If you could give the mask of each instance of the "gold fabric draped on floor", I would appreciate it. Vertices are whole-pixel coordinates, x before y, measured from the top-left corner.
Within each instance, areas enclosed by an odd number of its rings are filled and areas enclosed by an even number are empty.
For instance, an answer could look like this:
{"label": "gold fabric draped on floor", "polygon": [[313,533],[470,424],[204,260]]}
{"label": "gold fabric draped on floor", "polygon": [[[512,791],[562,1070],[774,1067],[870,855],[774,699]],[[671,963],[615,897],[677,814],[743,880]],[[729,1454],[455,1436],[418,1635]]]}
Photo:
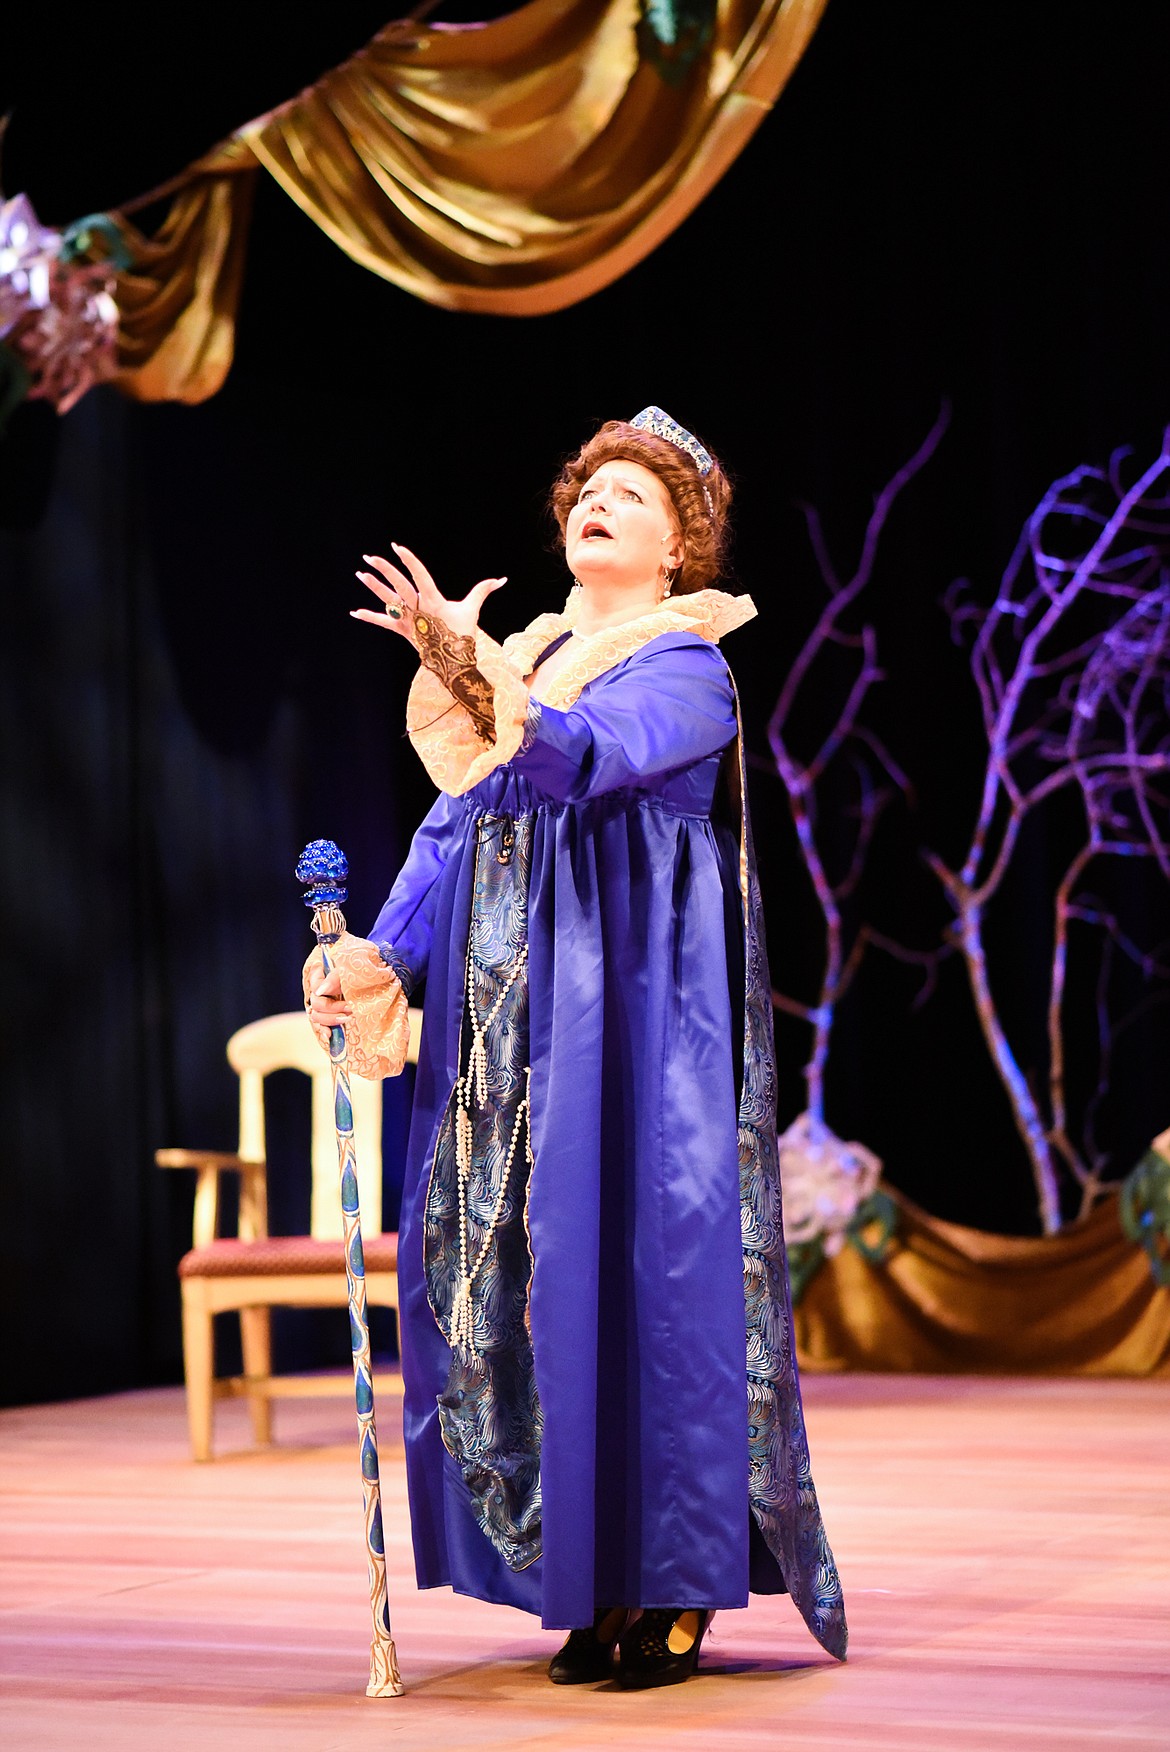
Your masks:
{"label": "gold fabric draped on floor", "polygon": [[1000,1236],[937,1220],[888,1188],[898,1208],[898,1225],[885,1263],[871,1263],[849,1245],[814,1273],[794,1314],[799,1360],[806,1369],[1105,1375],[1170,1375],[1170,1288],[1155,1284],[1146,1255],[1121,1230],[1116,1198],[1100,1202],[1087,1219],[1054,1236],[1034,1239]]}
{"label": "gold fabric draped on floor", "polygon": [[[177,180],[169,213],[153,239],[115,214],[135,265],[119,279],[121,389],[140,399],[197,402],[215,393],[229,369],[254,174],[259,165],[356,261],[417,296],[454,309],[528,316],[563,308],[606,286],[642,259],[682,221],[730,165],[778,96],[816,27],[828,0],[719,0],[711,37],[690,66],[663,71],[641,48],[648,41],[638,0],[535,0],[489,25],[461,28],[390,25],[354,56],[289,103],[246,125]],[[289,296],[295,297],[295,265],[290,263]]]}

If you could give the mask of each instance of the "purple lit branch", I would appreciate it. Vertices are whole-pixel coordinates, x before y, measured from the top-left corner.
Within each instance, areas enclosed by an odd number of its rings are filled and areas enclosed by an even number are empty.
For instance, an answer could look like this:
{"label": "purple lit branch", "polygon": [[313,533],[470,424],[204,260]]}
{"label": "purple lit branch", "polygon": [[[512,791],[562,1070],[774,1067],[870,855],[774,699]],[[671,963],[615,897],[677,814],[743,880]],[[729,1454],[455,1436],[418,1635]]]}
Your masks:
{"label": "purple lit branch", "polygon": [[[1031,515],[990,607],[972,602],[961,584],[945,600],[956,641],[972,633],[971,664],[989,747],[981,797],[966,859],[957,871],[929,857],[955,912],[954,937],[965,959],[980,1022],[1030,1158],[1046,1233],[1061,1225],[1059,1167],[1068,1169],[1082,1188],[1085,1209],[1100,1190],[1104,1161],[1089,1134],[1079,1151],[1069,1136],[1062,1024],[1072,923],[1105,932],[1103,976],[1106,988],[1115,944],[1151,978],[1168,975],[1158,956],[1137,950],[1114,915],[1081,893],[1080,884],[1090,864],[1103,857],[1148,858],[1170,879],[1170,492],[1170,456],[1165,439],[1159,457],[1127,487],[1123,479],[1127,452],[1117,452],[1106,469],[1081,467],[1054,484]],[[1079,792],[1087,836],[1056,890],[1048,1020],[1048,1087],[1042,1096],[1024,1075],[1003,1027],[993,995],[984,947],[984,913],[1008,873],[1024,821],[1037,806],[1070,787]],[[1111,1027],[1104,988],[1099,981],[1098,1010],[1103,1079],[1107,1077],[1116,1027]],[[1089,1106],[1088,1129],[1105,1088],[1103,1080]]]}
{"label": "purple lit branch", "polygon": [[[870,582],[882,533],[897,497],[932,457],[946,429],[950,413],[944,408],[920,447],[877,496],[854,574],[842,582],[829,554],[818,512],[804,507],[811,547],[829,597],[787,674],[768,725],[768,739],[776,769],[785,787],[800,849],[825,925],[825,956],[818,1000],[809,1006],[780,993],[772,994],[776,1007],[811,1024],[814,1038],[805,1072],[808,1113],[823,1125],[825,1074],[836,1007],[848,989],[868,945],[880,946],[900,959],[923,966],[929,986],[937,956],[905,949],[864,924],[849,928],[844,905],[855,895],[875,829],[883,810],[898,792],[909,793],[907,778],[877,737],[859,722],[870,689],[882,679],[873,627],[865,624],[859,634],[843,630],[842,619]],[[815,751],[804,760],[792,748],[790,723],[794,707],[819,658],[830,646],[857,652],[857,669],[837,716]],[[816,788],[838,757],[850,761],[859,794],[852,813],[857,829],[846,867],[840,875],[830,875],[817,827]]]}

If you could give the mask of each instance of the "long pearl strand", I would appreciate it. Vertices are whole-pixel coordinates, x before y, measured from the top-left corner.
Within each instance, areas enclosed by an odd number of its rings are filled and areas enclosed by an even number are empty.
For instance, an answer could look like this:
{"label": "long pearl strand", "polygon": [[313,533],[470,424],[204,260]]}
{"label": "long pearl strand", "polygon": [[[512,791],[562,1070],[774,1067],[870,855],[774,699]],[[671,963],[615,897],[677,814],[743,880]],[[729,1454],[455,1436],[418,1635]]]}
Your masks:
{"label": "long pearl strand", "polygon": [[[486,1035],[527,962],[529,948],[525,945],[487,1017],[481,1023],[475,994],[473,958],[469,944],[467,963],[467,1001],[472,1033],[467,1073],[456,1082],[456,1157],[458,1181],[460,1270],[452,1301],[450,1321],[450,1344],[468,1352],[477,1351],[472,1293],[474,1283],[487,1258],[501,1218],[521,1129],[530,1116],[530,1067],[525,1069],[525,1092],[515,1113],[509,1146],[491,1216],[473,1261],[469,1263],[469,1225],[468,1200],[472,1166],[474,1133],[471,1110],[474,1101],[484,1108],[488,1092],[488,1065]],[[530,1129],[526,1133],[526,1155],[530,1168],[533,1162]]]}

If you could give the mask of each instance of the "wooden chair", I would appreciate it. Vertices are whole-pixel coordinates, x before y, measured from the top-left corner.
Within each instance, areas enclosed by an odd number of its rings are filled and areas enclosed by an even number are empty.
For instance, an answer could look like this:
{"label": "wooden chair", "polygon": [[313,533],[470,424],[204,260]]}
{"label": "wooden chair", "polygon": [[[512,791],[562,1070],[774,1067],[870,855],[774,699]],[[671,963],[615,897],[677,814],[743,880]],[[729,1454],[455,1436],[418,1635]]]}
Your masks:
{"label": "wooden chair", "polygon": [[[184,1361],[190,1442],[195,1461],[211,1459],[215,1398],[247,1396],[257,1443],[271,1442],[273,1397],[353,1393],[351,1376],[271,1374],[271,1307],[345,1307],[348,1301],[330,1067],[303,1011],[267,1017],[239,1029],[227,1043],[227,1058],[239,1077],[240,1128],[238,1154],[168,1149],[155,1154],[159,1167],[196,1169],[193,1246],[180,1262]],[[309,1237],[268,1236],[264,1080],[270,1072],[288,1067],[306,1072],[312,1083],[312,1199]],[[368,1304],[397,1309],[397,1234],[381,1234],[381,1085],[354,1077],[352,1095]],[[214,1378],[213,1316],[230,1311],[239,1312],[244,1375]],[[217,1236],[221,1178],[226,1172],[238,1176],[238,1234],[230,1239]],[[422,1011],[411,1010],[408,1062],[417,1063]],[[380,1384],[400,1392],[399,1376],[384,1376]]]}

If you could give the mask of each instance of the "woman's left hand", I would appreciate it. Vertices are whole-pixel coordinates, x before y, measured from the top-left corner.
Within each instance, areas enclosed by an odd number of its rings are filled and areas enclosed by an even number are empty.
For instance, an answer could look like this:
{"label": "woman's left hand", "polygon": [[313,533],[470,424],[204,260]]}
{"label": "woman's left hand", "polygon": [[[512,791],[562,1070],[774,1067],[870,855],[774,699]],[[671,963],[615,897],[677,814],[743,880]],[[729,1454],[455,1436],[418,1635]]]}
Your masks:
{"label": "woman's left hand", "polygon": [[411,551],[396,542],[392,548],[406,572],[380,556],[364,554],[365,561],[381,575],[359,570],[356,575],[384,605],[381,612],[365,609],[351,611],[352,617],[398,632],[415,643],[414,621],[419,614],[440,621],[455,635],[474,637],[483,603],[487,597],[507,581],[505,577],[483,580],[476,584],[461,601],[451,601],[442,596],[427,568]]}

